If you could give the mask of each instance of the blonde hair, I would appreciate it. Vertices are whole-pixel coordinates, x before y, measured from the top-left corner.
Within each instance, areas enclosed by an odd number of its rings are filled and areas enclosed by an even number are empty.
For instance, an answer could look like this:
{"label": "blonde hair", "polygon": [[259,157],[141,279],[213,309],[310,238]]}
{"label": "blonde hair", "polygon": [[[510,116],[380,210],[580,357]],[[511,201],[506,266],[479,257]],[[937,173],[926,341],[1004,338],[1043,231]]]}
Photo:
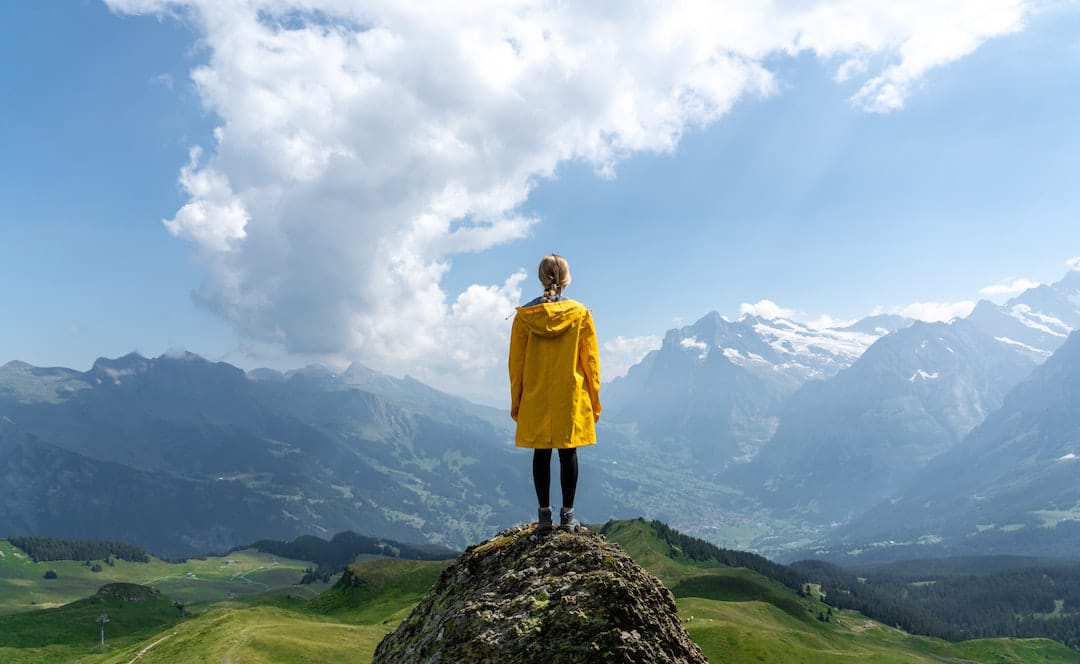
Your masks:
{"label": "blonde hair", "polygon": [[544,288],[542,302],[549,302],[562,293],[563,289],[572,281],[568,263],[565,258],[553,253],[546,256],[540,261],[538,272],[539,279]]}

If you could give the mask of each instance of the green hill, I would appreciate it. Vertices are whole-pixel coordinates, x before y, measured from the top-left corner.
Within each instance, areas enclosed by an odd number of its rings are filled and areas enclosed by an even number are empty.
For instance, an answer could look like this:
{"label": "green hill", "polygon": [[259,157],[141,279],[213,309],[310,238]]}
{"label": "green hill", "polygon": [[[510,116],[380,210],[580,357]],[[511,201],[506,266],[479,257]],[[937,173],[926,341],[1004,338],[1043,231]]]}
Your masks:
{"label": "green hill", "polygon": [[388,558],[365,561],[351,565],[333,587],[309,602],[305,608],[310,612],[332,616],[344,621],[365,624],[392,623],[396,625],[423,596],[436,580],[449,561],[413,561]]}
{"label": "green hill", "polygon": [[101,587],[95,594],[60,607],[0,616],[0,661],[23,661],[18,653],[27,649],[45,661],[69,661],[79,656],[98,650],[101,640],[101,625],[98,617],[107,616],[108,620],[104,626],[105,641],[111,646],[136,642],[154,635],[180,621],[180,614],[173,602],[154,589],[135,584],[113,583]]}
{"label": "green hill", "polygon": [[141,653],[140,664],[172,664],[180,662],[242,662],[246,664],[281,664],[323,662],[346,663],[370,661],[377,644],[393,626],[349,624],[303,611],[271,606],[253,606],[242,609],[217,608],[136,644],[100,657],[79,661],[107,664],[128,664]]}
{"label": "green hill", "polygon": [[[814,591],[802,592],[752,569],[722,564],[716,558],[738,553],[700,548],[662,524],[633,520],[607,523],[601,532],[672,589],[684,625],[712,663],[767,662],[771,664],[832,662],[919,663],[1078,663],[1080,655],[1057,642],[1041,639],[986,639],[956,643],[908,634],[852,611],[831,610]],[[123,636],[106,625],[106,649],[102,653],[93,643],[78,648],[60,643],[32,646],[33,640],[19,641],[25,646],[0,648],[0,661],[17,663],[76,662],[127,664],[137,657],[142,664],[188,661],[299,662],[369,662],[377,643],[402,620],[439,575],[447,562],[374,559],[352,564],[334,586],[308,602],[298,598],[297,586],[281,592],[291,595],[253,603],[223,602],[198,606],[181,622],[174,608],[172,622],[153,624],[153,610],[147,610],[145,629],[133,627]],[[777,576],[786,580],[789,569],[762,559],[745,559],[768,573],[774,564]],[[39,611],[0,618],[31,620],[75,615]],[[91,637],[97,625],[90,620]]]}
{"label": "green hill", "polygon": [[[1044,639],[983,639],[953,644],[939,639],[915,636],[881,624],[853,611],[832,611],[811,592],[802,596],[782,583],[750,569],[694,560],[683,548],[664,540],[665,525],[634,520],[607,523],[601,531],[610,539],[620,544],[635,560],[662,580],[672,591],[687,630],[711,662],[767,662],[771,664],[833,662],[917,663],[922,662],[986,662],[1025,664],[1037,662],[1080,662],[1080,654],[1057,642]],[[770,570],[761,558],[746,553],[748,563]],[[788,579],[786,568],[771,563],[781,578]],[[720,549],[717,558],[730,553]]]}
{"label": "green hill", "polygon": [[[148,563],[113,560],[111,565],[97,559],[88,567],[86,561],[64,560],[33,562],[25,552],[13,546],[10,541],[0,539],[0,615],[60,606],[91,595],[106,583],[133,583],[155,587],[165,595],[191,604],[230,599],[252,598],[277,589],[293,587],[303,576],[310,563],[251,550],[235,551],[225,556],[213,556],[173,563],[150,556]],[[309,597],[328,588],[325,583],[295,588],[294,594],[303,594]],[[57,579],[43,578],[48,570],[55,571]],[[99,571],[94,571],[93,563],[97,563]]]}

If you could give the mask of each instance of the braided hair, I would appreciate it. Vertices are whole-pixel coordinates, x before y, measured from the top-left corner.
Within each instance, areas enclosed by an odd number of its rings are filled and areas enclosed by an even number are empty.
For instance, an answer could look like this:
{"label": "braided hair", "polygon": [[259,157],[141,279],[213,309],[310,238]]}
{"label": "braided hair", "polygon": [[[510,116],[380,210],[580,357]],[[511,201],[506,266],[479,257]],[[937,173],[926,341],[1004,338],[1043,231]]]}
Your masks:
{"label": "braided hair", "polygon": [[538,272],[539,279],[544,288],[542,302],[550,302],[562,293],[563,289],[571,282],[571,278],[569,266],[565,258],[553,253],[546,256],[540,261]]}

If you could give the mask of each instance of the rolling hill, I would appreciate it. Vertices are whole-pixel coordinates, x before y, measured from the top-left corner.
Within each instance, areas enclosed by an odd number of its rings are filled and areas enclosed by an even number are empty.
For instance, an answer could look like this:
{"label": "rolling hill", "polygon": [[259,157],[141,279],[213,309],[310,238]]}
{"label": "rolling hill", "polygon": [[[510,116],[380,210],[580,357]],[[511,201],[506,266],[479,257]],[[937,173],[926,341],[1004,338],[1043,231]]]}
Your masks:
{"label": "rolling hill", "polygon": [[[718,563],[680,534],[641,520],[607,523],[602,532],[672,589],[684,625],[712,662],[875,662],[938,663],[942,661],[1044,663],[1079,662],[1080,655],[1060,644],[1043,639],[986,639],[957,643],[911,635],[851,611],[831,610],[813,592],[801,594],[784,584],[745,567],[732,567]],[[369,661],[379,640],[403,618],[447,563],[378,559],[354,563],[334,586],[312,600],[276,596],[252,602],[219,602],[193,607],[188,618],[132,634],[132,640],[107,640],[105,652],[96,647],[96,625],[90,622],[88,641],[77,647],[60,640],[47,645],[0,648],[4,662],[48,662],[127,663],[138,657],[140,662],[210,661],[309,662]],[[32,613],[41,629],[47,632],[54,620],[68,622],[73,613]],[[747,559],[754,565],[776,564],[755,557]]]}

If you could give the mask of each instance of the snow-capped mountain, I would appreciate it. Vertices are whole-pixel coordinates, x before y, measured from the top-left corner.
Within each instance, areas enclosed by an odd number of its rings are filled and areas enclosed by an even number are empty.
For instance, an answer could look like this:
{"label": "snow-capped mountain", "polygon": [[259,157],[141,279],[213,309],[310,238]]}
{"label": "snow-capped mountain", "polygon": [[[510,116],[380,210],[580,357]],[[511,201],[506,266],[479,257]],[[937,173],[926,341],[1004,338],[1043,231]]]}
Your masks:
{"label": "snow-capped mountain", "polygon": [[651,352],[624,377],[617,379],[604,389],[605,419],[616,423],[631,424],[644,440],[664,443],[666,455],[683,456],[701,470],[716,471],[735,461],[749,460],[777,429],[779,408],[785,399],[809,379],[830,377],[850,365],[881,336],[912,321],[890,316],[848,329],[818,329],[783,318],[771,319],[748,315],[731,322],[714,311],[689,326],[668,331],[660,349]]}
{"label": "snow-capped mountain", "polygon": [[1080,457],[1080,332],[1075,333],[1043,364],[1005,396],[1002,407],[990,415],[960,443],[933,461],[901,495],[880,505],[836,534],[839,550],[856,548],[852,544],[874,543],[879,555],[904,551],[906,556],[980,553],[991,549],[998,552],[1074,555],[1080,539],[1080,484],[1076,482]]}
{"label": "snow-capped mountain", "polygon": [[[800,380],[829,378],[853,363],[876,341],[884,335],[912,324],[911,319],[889,316],[875,316],[845,328],[833,329],[818,329],[782,318],[769,320],[754,316],[742,316],[734,324],[744,327],[748,327],[775,352],[771,370],[778,370]],[[725,347],[720,350],[736,364],[747,362],[733,349]],[[753,362],[758,358],[748,358]]]}
{"label": "snow-capped mountain", "polygon": [[969,316],[968,320],[1001,343],[1019,348],[1038,362],[1042,362],[1060,347],[1071,332],[1080,328],[1080,271],[1074,270],[1066,274],[1064,278],[1053,284],[1044,284],[1026,291],[1002,305],[996,305],[985,300],[980,302]]}
{"label": "snow-capped mountain", "polygon": [[930,460],[950,449],[1000,405],[1006,392],[1029,374],[1036,364],[1016,347],[1000,343],[963,318],[949,323],[918,323],[879,339],[851,366],[827,381],[810,381],[787,400],[781,412],[779,429],[747,468],[740,468],[733,480],[771,506],[828,522],[846,520],[888,497],[921,471]]}

